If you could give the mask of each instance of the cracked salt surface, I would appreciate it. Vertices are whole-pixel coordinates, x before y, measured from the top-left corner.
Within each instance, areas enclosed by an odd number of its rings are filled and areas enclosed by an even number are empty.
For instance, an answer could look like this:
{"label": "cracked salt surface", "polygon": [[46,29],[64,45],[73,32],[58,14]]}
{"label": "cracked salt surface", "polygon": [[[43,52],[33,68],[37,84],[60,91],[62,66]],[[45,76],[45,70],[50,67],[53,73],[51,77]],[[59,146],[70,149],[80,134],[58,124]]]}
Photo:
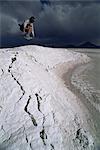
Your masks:
{"label": "cracked salt surface", "polygon": [[[95,148],[94,138],[93,136],[87,120],[87,115],[83,107],[78,104],[78,98],[70,91],[67,88],[58,74],[61,74],[61,70],[56,73],[56,68],[66,63],[67,69],[70,61],[73,66],[77,64],[89,62],[89,58],[85,55],[66,50],[67,49],[60,49],[48,48],[37,46],[24,46],[16,48],[6,49],[0,49],[0,112],[0,150],[55,150],[94,150]],[[66,66],[62,72],[66,71]]]}

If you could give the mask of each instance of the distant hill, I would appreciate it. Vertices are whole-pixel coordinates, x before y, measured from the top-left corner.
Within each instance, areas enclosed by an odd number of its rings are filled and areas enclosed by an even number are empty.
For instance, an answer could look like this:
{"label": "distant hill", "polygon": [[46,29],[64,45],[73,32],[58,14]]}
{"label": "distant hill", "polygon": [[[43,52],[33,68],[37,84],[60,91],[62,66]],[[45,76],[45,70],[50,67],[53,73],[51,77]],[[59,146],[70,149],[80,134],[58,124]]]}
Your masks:
{"label": "distant hill", "polygon": [[78,46],[80,48],[100,48],[100,46],[98,46],[90,42],[86,42]]}

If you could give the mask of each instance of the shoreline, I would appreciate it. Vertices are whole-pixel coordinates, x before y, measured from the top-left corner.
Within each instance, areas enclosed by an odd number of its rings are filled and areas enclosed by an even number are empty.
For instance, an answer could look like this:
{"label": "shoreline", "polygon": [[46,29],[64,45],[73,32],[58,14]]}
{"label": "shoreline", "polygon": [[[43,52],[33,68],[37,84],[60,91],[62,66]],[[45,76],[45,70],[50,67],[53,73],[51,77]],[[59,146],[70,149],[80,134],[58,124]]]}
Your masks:
{"label": "shoreline", "polygon": [[[84,62],[83,64],[83,62],[76,64],[78,63],[74,64],[76,63],[67,62],[62,64],[63,65],[59,65],[55,68],[57,69],[54,69],[54,73],[57,73],[55,74],[59,76],[57,77],[61,77],[60,78],[65,86],[67,86],[65,87],[69,89],[67,90],[69,90],[77,97],[77,101],[78,105],[81,105],[79,106],[83,109],[82,110],[85,114],[85,116],[87,120],[87,122],[90,128],[90,130],[94,136],[95,139],[94,131],[94,127],[93,120],[89,118],[92,118],[92,114],[91,116],[90,111],[86,105],[86,102],[84,102],[84,99],[86,99],[84,95],[80,92],[81,91],[77,89],[71,82],[71,78],[73,74],[74,71],[78,68],[84,65],[86,65],[91,62],[91,60],[88,62]],[[69,67],[66,69],[66,66],[70,66]],[[60,75],[59,72],[59,68],[60,70]],[[68,64],[70,63],[70,65]],[[62,74],[61,72],[62,70]],[[92,127],[91,125],[92,123]]]}
{"label": "shoreline", "polygon": [[[97,147],[100,147],[100,128],[99,130],[100,124],[99,122],[100,118],[100,113],[98,109],[95,109],[97,108],[93,105],[91,101],[92,101],[91,97],[89,101],[89,99],[85,93],[81,91],[81,88],[79,88],[72,83],[71,79],[74,74],[75,72],[75,74],[79,73],[80,70],[83,69],[82,72],[80,73],[85,74],[85,69],[89,67],[88,66],[89,63],[91,63],[90,61],[87,65],[86,63],[87,67],[86,68],[82,68],[85,66],[83,65],[81,65],[75,68],[72,72],[70,80],[70,88],[74,94],[78,96],[80,100],[88,110],[90,114],[92,121],[93,119],[94,127],[91,123],[90,125],[91,129],[94,128],[94,135],[95,133]],[[91,87],[93,87],[95,90],[95,87],[94,86],[90,84],[90,88],[89,86],[90,89],[88,89],[90,94],[91,94],[92,97]],[[89,81],[87,80],[81,80],[85,83]],[[81,87],[85,86],[83,84],[82,83]],[[79,77],[82,75],[80,74],[77,76]]]}
{"label": "shoreline", "polygon": [[84,111],[87,117],[87,113],[89,113],[90,118],[86,117],[87,120],[91,131],[94,132],[91,134],[93,134],[95,139],[99,141],[96,141],[98,147],[99,144],[100,146],[99,140],[97,138],[99,137],[96,137],[95,124],[93,122],[95,117],[92,115],[94,115],[93,113],[94,111],[97,115],[98,113],[98,111],[93,107],[89,101],[87,101],[86,96],[82,93],[81,93],[80,89],[76,89],[78,88],[74,86],[71,82],[71,78],[76,69],[77,69],[85,65],[89,65],[87,64],[91,63],[91,61],[86,63],[82,64],[84,63],[75,64],[71,64],[69,68],[68,67],[66,72],[65,69],[66,71],[66,65],[68,65],[68,63],[61,64],[63,65],[61,66],[59,67],[59,65],[57,69],[56,67],[56,72],[60,72],[58,71],[59,69],[61,67],[63,71],[64,69],[64,72],[58,76],[62,79],[63,82],[70,91],[74,94],[76,94],[74,95],[78,98],[77,101],[80,106],[81,106]]}

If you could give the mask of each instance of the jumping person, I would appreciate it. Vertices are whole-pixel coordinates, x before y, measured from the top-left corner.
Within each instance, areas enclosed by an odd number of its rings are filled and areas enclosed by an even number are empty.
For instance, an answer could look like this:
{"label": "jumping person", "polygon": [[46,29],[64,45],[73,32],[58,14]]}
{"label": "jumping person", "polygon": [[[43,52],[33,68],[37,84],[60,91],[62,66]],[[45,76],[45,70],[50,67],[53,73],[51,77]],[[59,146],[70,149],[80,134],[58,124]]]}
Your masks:
{"label": "jumping person", "polygon": [[31,37],[31,38],[35,36],[34,31],[34,26],[33,25],[35,18],[33,16],[29,18],[30,19],[25,20],[23,24],[21,26],[19,23],[20,29],[23,33],[24,33],[25,37]]}

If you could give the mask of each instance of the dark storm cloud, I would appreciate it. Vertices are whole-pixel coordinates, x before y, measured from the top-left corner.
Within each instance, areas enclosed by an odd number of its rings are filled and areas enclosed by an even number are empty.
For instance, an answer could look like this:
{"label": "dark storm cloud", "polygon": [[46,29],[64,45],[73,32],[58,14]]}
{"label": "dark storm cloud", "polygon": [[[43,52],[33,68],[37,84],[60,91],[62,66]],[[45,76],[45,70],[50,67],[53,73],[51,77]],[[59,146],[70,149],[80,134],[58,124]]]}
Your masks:
{"label": "dark storm cloud", "polygon": [[[73,4],[75,5],[67,4],[66,2],[66,5],[55,5],[51,7],[47,6],[45,6],[45,8],[43,12],[41,12],[39,20],[39,33],[43,36],[59,37],[64,38],[64,37],[68,39],[70,40],[68,41],[74,41],[88,40],[92,40],[100,38],[100,5],[97,4],[99,3],[92,3],[85,5],[82,3],[77,3],[77,5]],[[48,32],[45,32],[46,31]]]}
{"label": "dark storm cloud", "polygon": [[60,40],[66,39],[67,42],[72,42],[91,41],[95,41],[93,42],[99,41],[100,37],[100,3],[97,1],[74,1],[64,1],[58,0],[60,1],[52,0],[46,0],[48,1],[42,0],[40,0],[35,1],[5,1],[1,3],[1,21],[0,25],[2,30],[2,34],[14,34],[19,32],[17,24],[27,18],[33,15],[35,15],[36,19],[35,26],[36,33],[38,37],[43,38],[62,39]]}

